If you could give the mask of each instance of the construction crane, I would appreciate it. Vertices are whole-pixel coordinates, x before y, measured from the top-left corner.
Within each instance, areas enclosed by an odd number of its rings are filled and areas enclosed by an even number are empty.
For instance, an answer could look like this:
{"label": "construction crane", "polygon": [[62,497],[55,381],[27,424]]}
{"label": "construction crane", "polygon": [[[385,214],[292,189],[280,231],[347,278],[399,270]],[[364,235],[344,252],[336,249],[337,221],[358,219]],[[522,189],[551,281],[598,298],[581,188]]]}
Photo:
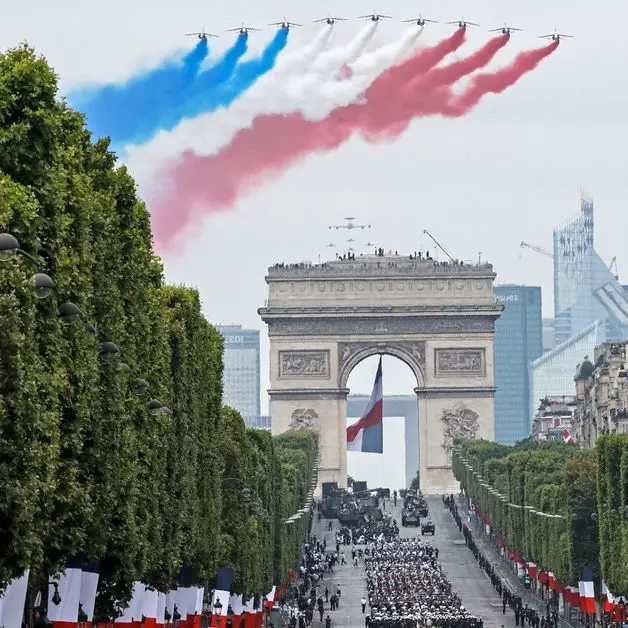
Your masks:
{"label": "construction crane", "polygon": [[527,243],[523,241],[519,244],[521,248],[528,248],[542,255],[552,258],[554,257],[552,252],[545,248]]}

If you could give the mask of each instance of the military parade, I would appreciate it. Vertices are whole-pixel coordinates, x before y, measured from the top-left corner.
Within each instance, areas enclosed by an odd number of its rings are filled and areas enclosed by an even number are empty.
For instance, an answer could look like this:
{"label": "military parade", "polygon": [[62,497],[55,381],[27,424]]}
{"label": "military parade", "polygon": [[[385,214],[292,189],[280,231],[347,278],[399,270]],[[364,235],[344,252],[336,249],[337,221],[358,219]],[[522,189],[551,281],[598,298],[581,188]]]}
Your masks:
{"label": "military parade", "polygon": [[[282,596],[280,607],[275,610],[271,627],[288,626],[292,628],[354,626],[356,619],[353,615],[349,625],[341,620],[339,612],[361,613],[359,620],[367,628],[482,628],[484,620],[465,608],[464,601],[451,584],[439,560],[440,549],[431,541],[426,541],[424,535],[436,535],[436,526],[430,517],[428,502],[421,492],[412,490],[398,492],[380,488],[368,490],[365,483],[356,482],[352,490],[341,489],[331,483],[323,487],[323,497],[315,506],[316,534],[312,533],[304,548],[300,576]],[[340,567],[364,575],[365,593],[353,602],[343,596],[338,574]],[[448,510],[450,496],[442,500]],[[356,610],[346,610],[349,604],[356,606]]]}

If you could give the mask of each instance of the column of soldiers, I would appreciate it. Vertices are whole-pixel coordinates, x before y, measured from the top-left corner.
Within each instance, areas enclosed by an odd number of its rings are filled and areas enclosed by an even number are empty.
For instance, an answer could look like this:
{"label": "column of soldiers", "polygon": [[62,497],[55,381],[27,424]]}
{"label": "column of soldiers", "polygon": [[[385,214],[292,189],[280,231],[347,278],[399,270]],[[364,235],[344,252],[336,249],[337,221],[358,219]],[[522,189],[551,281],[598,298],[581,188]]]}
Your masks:
{"label": "column of soldiers", "polygon": [[398,539],[375,542],[365,563],[368,596],[371,614],[367,621],[368,628],[483,628],[482,620],[471,615],[464,607],[444,575],[433,547],[415,539]]}
{"label": "column of soldiers", "polygon": [[506,582],[504,582],[496,572],[492,564],[479,549],[468,526],[461,521],[454,495],[443,497],[443,502],[450,512],[459,529],[463,535],[467,546],[473,554],[477,562],[487,575],[502,601],[502,611],[505,616],[508,607],[514,612],[516,626],[530,626],[534,628],[556,628],[558,624],[558,615],[555,611],[546,615],[541,615],[534,609],[525,604],[520,596],[510,589]]}

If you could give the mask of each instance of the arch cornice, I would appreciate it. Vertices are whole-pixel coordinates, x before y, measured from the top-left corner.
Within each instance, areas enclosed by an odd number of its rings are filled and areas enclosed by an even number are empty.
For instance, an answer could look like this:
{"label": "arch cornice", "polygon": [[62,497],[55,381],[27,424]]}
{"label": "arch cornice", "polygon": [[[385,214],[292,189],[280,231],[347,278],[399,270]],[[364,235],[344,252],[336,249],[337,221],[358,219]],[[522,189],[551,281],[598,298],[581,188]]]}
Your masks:
{"label": "arch cornice", "polygon": [[396,357],[406,364],[412,371],[416,379],[418,388],[423,388],[425,384],[425,343],[421,341],[408,341],[399,340],[384,342],[360,342],[338,343],[338,388],[346,389],[350,373],[361,361],[373,355],[388,355]]}

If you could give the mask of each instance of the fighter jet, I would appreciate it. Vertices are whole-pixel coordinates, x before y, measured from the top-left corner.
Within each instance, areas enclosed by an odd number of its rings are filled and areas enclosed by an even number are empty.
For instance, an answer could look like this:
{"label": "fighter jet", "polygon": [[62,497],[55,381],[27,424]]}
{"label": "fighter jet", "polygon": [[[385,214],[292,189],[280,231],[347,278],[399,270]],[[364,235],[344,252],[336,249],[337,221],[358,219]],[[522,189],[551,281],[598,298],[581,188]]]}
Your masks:
{"label": "fighter jet", "polygon": [[288,30],[292,27],[296,26],[298,27],[303,25],[295,23],[288,21],[284,16],[284,20],[280,22],[271,23],[268,25],[275,26],[279,26],[281,29]]}
{"label": "fighter jet", "polygon": [[383,18],[387,19],[391,19],[391,16],[375,13],[368,15],[358,16],[358,19],[368,19],[374,22],[378,22],[379,20]]}
{"label": "fighter jet", "polygon": [[509,35],[513,31],[522,31],[523,29],[508,26],[507,23],[504,23],[504,26],[499,28],[489,30],[488,32],[497,32],[501,31],[503,35]]}
{"label": "fighter jet", "polygon": [[327,18],[323,18],[315,20],[314,23],[320,23],[325,22],[329,25],[333,25],[336,21],[346,21],[346,18],[332,17],[330,13]]}
{"label": "fighter jet", "polygon": [[417,18],[405,20],[402,22],[407,23],[415,23],[419,26],[423,26],[427,23],[438,23],[437,21],[425,18],[423,18],[420,14],[418,18]]}
{"label": "fighter jet", "polygon": [[241,27],[236,28],[232,29],[229,29],[225,32],[238,32],[241,34],[246,34],[250,31],[258,31],[262,29],[250,27],[245,26],[244,22],[243,21]]}
{"label": "fighter jet", "polygon": [[479,26],[479,24],[464,20],[464,18],[460,19],[462,20],[457,21],[447,22],[447,24],[457,25],[460,29],[465,29],[469,26]]}
{"label": "fighter jet", "polygon": [[217,35],[205,32],[204,27],[203,28],[200,32],[187,33],[186,36],[195,36],[200,40],[208,41],[206,40],[210,37],[218,38],[217,37],[219,36]]}
{"label": "fighter jet", "polygon": [[540,36],[539,38],[542,38],[551,39],[554,41],[560,41],[560,39],[565,38],[573,38],[573,36],[565,34],[560,34],[555,30],[554,34]]}

